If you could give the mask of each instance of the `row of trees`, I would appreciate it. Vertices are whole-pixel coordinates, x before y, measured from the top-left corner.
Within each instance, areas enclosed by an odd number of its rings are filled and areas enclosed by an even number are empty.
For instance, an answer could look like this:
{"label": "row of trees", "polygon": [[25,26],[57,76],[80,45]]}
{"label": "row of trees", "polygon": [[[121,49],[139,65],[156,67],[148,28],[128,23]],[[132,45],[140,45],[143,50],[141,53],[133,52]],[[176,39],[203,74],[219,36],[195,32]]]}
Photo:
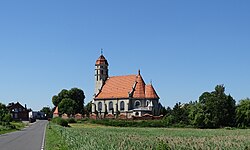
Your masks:
{"label": "row of trees", "polygon": [[[164,121],[170,125],[193,126],[200,128],[214,128],[230,126],[245,127],[250,127],[250,99],[248,98],[240,101],[238,106],[232,96],[225,93],[225,89],[224,85],[217,85],[213,92],[205,92],[201,94],[198,101],[192,101],[186,104],[178,103],[172,109],[169,107],[162,109],[160,113],[164,115]],[[57,95],[53,96],[52,101],[56,108],[58,106],[60,113],[73,114],[79,113],[88,115],[91,111],[91,102],[84,107],[84,101],[85,97],[84,93],[81,89],[73,88],[69,90],[64,89]],[[50,110],[50,108],[44,107],[41,111],[52,116],[53,110]]]}
{"label": "row of trees", "polygon": [[240,101],[239,105],[236,105],[235,101],[231,95],[225,94],[225,87],[222,85],[217,85],[214,91],[210,92],[205,92],[200,96],[198,101],[192,102],[192,101],[186,104],[177,103],[172,109],[168,107],[167,109],[163,108],[162,112],[165,116],[164,118],[169,124],[174,125],[174,124],[178,125],[182,125],[186,126],[189,125],[201,128],[214,128],[230,126],[245,127],[250,126],[250,99],[245,99]]}

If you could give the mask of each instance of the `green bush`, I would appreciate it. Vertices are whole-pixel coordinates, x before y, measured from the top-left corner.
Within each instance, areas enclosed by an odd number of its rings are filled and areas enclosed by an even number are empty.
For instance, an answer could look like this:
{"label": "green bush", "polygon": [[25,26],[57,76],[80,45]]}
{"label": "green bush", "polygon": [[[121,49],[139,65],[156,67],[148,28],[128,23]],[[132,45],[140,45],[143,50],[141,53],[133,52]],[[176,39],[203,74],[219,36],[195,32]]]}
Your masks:
{"label": "green bush", "polygon": [[90,119],[88,118],[84,118],[76,121],[78,122],[76,123],[80,123],[89,122]]}
{"label": "green bush", "polygon": [[65,127],[69,127],[68,122],[66,120],[59,117],[56,117],[52,119],[52,122]]}
{"label": "green bush", "polygon": [[68,121],[66,122],[71,123],[77,123],[77,122],[74,118],[70,118],[66,120]]}
{"label": "green bush", "polygon": [[138,120],[115,120],[107,119],[104,119],[100,120],[90,120],[91,123],[104,125],[107,126],[125,127],[167,127],[163,121],[161,120],[142,120],[144,121]]}
{"label": "green bush", "polygon": [[8,113],[9,114],[5,114],[3,118],[3,121],[6,122],[11,122],[12,120],[12,118],[10,114]]}

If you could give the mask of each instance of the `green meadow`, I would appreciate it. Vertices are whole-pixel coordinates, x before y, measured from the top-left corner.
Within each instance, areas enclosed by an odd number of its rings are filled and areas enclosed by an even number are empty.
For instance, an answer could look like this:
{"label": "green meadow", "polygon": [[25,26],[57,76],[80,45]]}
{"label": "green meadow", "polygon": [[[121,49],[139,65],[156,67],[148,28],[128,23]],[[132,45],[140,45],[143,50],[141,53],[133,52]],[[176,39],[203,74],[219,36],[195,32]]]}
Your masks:
{"label": "green meadow", "polygon": [[195,150],[202,149],[234,149],[241,150],[250,149],[250,129],[234,129],[230,128],[226,129],[205,129],[183,128],[149,128],[127,127],[111,127],[87,123],[85,124],[70,124],[71,127],[64,127],[53,124],[49,124],[47,128],[46,135],[46,149],[61,150],[98,150],[135,150],[172,149]]}

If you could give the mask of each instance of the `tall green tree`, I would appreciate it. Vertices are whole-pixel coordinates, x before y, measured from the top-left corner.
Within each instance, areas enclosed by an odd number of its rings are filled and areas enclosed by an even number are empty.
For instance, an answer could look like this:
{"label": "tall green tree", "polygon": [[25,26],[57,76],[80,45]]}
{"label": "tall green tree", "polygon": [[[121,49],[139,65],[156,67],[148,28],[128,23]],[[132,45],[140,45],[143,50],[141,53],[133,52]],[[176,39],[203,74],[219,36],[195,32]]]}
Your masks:
{"label": "tall green tree", "polygon": [[11,115],[10,114],[5,104],[0,103],[0,122],[7,122],[8,123],[12,121]]}
{"label": "tall green tree", "polygon": [[65,113],[69,115],[79,113],[75,110],[77,110],[77,105],[75,101],[69,98],[65,98],[59,103],[58,107],[60,111],[60,112]]}
{"label": "tall green tree", "polygon": [[85,110],[85,114],[88,116],[89,116],[92,110],[92,101],[91,101],[89,102],[88,102],[84,109]]}
{"label": "tall green tree", "polygon": [[72,88],[72,89],[68,91],[68,94],[70,99],[74,100],[77,106],[75,111],[77,112],[75,113],[83,113],[84,111],[84,101],[85,97],[84,92],[80,89],[76,88]]}
{"label": "tall green tree", "polygon": [[61,101],[66,98],[70,98],[69,95],[69,91],[65,89],[61,90],[61,92],[57,95],[55,95],[52,97],[52,101],[55,106],[58,106]]}
{"label": "tall green tree", "polygon": [[56,95],[55,94],[52,98],[52,102],[56,108],[58,106],[62,99],[58,99],[60,98]]}
{"label": "tall green tree", "polygon": [[250,99],[248,98],[240,100],[240,102],[236,109],[236,122],[238,127],[250,127]]}
{"label": "tall green tree", "polygon": [[233,126],[235,122],[235,110],[236,106],[235,105],[235,101],[231,95],[226,95],[225,92],[225,87],[222,85],[218,85],[215,87],[215,91],[209,92],[205,92],[199,97],[199,101],[200,105],[196,108],[199,113],[195,114],[198,116],[195,116],[197,125],[200,126],[203,119],[203,124],[205,128],[214,128],[226,126]]}
{"label": "tall green tree", "polygon": [[188,118],[189,112],[189,106],[190,108],[189,104],[182,104],[179,102],[178,104],[177,102],[175,106],[174,106],[172,111],[171,114],[173,118],[174,124],[179,124],[188,125],[189,123],[189,116]]}
{"label": "tall green tree", "polygon": [[160,108],[160,115],[161,115],[165,116],[167,113],[167,111],[165,107],[164,106]]}
{"label": "tall green tree", "polygon": [[63,89],[58,95],[54,95],[52,98],[52,101],[56,108],[57,105],[59,109],[59,113],[63,113],[72,114],[80,113],[83,114],[84,112],[84,101],[85,97],[84,93],[81,89],[75,88],[73,88],[69,90]]}
{"label": "tall green tree", "polygon": [[52,111],[53,110],[49,107],[43,107],[40,111],[45,113],[47,118],[51,118],[53,114]]}
{"label": "tall green tree", "polygon": [[0,103],[0,121],[3,121],[3,119],[5,115],[6,113],[7,115],[7,109],[5,104]]}
{"label": "tall green tree", "polygon": [[196,103],[190,107],[189,116],[190,124],[200,128],[204,128],[206,127],[205,122],[205,115],[203,105],[200,103]]}

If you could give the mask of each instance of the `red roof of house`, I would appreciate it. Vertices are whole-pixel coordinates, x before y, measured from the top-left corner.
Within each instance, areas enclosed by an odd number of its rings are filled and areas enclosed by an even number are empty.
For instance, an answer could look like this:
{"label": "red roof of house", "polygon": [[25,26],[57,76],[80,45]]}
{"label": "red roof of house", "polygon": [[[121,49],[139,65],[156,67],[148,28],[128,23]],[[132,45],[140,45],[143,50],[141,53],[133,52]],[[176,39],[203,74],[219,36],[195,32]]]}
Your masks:
{"label": "red roof of house", "polygon": [[96,61],[96,65],[104,64],[108,65],[108,61],[106,59],[102,54]]}
{"label": "red roof of house", "polygon": [[127,98],[131,97],[132,98],[143,99],[147,98],[154,99],[159,99],[159,98],[152,85],[146,85],[139,71],[139,74],[137,75],[116,76],[111,77],[107,79],[100,92],[100,94],[99,92],[95,98],[96,99],[110,99],[123,98]]}

